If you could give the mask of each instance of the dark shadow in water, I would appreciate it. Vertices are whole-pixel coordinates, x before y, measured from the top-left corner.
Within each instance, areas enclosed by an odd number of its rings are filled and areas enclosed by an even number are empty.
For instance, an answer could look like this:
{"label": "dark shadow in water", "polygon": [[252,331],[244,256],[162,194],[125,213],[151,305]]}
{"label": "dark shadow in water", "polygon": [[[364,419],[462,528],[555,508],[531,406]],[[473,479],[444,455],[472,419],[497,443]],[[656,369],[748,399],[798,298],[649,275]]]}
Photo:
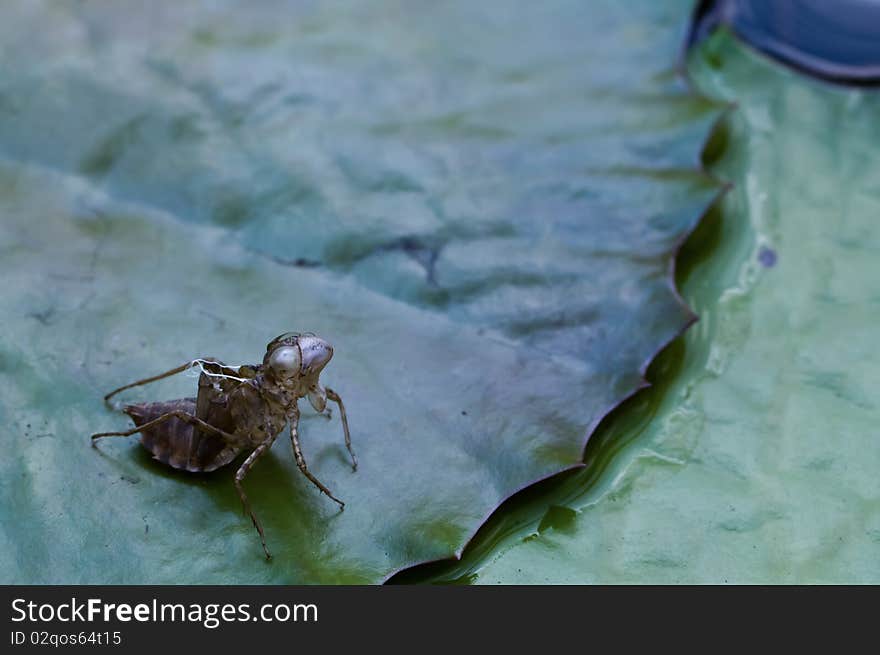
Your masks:
{"label": "dark shadow in water", "polygon": [[687,50],[706,38],[719,26],[725,26],[752,47],[800,71],[834,83],[861,86],[880,86],[880,3],[876,0],[701,0],[694,10],[686,44]]}

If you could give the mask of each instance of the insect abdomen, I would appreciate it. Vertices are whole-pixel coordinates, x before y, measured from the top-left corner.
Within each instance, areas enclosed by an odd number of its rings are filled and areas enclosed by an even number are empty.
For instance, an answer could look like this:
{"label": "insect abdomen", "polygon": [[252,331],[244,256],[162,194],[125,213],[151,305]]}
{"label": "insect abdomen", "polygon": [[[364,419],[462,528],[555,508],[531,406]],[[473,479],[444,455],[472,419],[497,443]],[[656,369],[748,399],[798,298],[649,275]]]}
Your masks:
{"label": "insect abdomen", "polygon": [[[210,472],[232,461],[241,449],[226,443],[218,436],[197,431],[194,426],[173,416],[166,421],[142,431],[140,442],[157,460],[174,468],[194,472]],[[196,411],[196,400],[192,398],[125,406],[124,410],[132,419],[137,427],[172,411],[180,410],[194,416]],[[199,436],[198,444],[193,442]]]}

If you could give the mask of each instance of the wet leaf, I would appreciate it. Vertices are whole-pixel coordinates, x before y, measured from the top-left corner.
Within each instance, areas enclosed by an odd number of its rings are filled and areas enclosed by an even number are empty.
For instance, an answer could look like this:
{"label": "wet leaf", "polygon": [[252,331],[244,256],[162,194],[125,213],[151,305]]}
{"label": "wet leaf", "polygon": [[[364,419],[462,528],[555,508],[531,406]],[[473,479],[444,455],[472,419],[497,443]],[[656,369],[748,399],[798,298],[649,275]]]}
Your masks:
{"label": "wet leaf", "polygon": [[[588,447],[588,469],[497,517],[455,570],[434,571],[435,576],[488,583],[875,583],[880,581],[880,505],[877,384],[880,361],[876,345],[876,327],[880,322],[877,219],[880,209],[880,96],[817,83],[764,59],[722,30],[697,49],[691,64],[701,91],[737,104],[729,119],[727,145],[715,171],[735,184],[717,215],[711,216],[681,261],[690,270],[682,292],[703,320],[658,360],[657,385],[614,416]],[[558,514],[558,504],[577,514],[568,524],[541,519]]]}
{"label": "wet leaf", "polygon": [[[403,566],[455,555],[494,508],[519,488],[579,463],[587,435],[606,412],[641,385],[645,364],[693,318],[673,291],[668,272],[677,248],[719,188],[698,169],[698,152],[718,108],[688,93],[672,69],[689,2],[635,4],[562,2],[509,11],[504,3],[374,4],[344,11],[328,5],[294,9],[277,2],[244,9],[206,9],[159,1],[139,10],[110,4],[10,3],[0,35],[4,67],[0,80],[0,231],[4,328],[0,346],[3,522],[0,570],[6,582],[246,583],[379,582]],[[244,482],[276,558],[267,565],[233,488],[231,468],[208,475],[184,475],[155,464],[133,440],[105,440],[97,451],[88,447],[89,433],[128,426],[126,417],[104,410],[100,397],[111,388],[202,355],[232,363],[259,362],[266,341],[286,330],[312,330],[333,342],[337,353],[323,375],[346,401],[361,468],[350,472],[339,423],[306,413],[302,441],[311,470],[348,504],[343,514],[301,476],[283,437]],[[193,395],[195,379],[182,377],[125,394],[131,402]]]}

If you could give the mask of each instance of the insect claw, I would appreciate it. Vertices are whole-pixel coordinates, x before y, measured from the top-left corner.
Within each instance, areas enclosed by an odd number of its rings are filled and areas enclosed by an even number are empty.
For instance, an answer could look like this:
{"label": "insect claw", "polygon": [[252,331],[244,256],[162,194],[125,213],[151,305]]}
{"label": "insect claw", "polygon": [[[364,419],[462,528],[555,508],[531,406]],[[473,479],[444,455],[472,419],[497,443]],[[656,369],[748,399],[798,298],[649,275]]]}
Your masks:
{"label": "insect claw", "polygon": [[344,511],[345,506],[345,502],[342,501],[334,496],[326,489],[321,489],[322,493],[326,494],[328,497],[339,505],[340,511]]}
{"label": "insect claw", "polygon": [[129,436],[133,431],[127,432],[109,432],[97,433],[90,435],[90,442],[93,447],[97,447],[97,443],[99,439],[104,437],[111,436]]}

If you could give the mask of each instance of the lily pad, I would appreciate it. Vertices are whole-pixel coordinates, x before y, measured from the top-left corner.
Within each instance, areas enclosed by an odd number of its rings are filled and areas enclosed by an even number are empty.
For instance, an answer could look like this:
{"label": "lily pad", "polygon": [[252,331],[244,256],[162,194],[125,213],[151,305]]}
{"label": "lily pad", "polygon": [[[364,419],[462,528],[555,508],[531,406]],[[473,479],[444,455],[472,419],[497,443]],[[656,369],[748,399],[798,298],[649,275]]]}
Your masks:
{"label": "lily pad", "polygon": [[[0,82],[0,198],[4,329],[0,344],[3,526],[0,530],[0,574],[6,583],[374,583],[413,563],[455,556],[498,503],[534,481],[580,465],[585,440],[604,414],[644,384],[642,373],[655,353],[694,319],[675,291],[669,273],[677,250],[720,187],[699,169],[698,154],[718,107],[689,93],[672,68],[689,3],[645,1],[624,8],[613,2],[560,2],[509,11],[505,3],[372,4],[354,9],[263,3],[258,8],[193,9],[170,1],[123,9],[109,4],[8,3],[0,36],[4,67]],[[131,438],[88,447],[89,433],[128,426],[125,417],[105,410],[99,399],[108,389],[204,355],[235,364],[259,361],[266,341],[286,330],[311,330],[332,341],[337,352],[323,376],[344,397],[361,466],[351,473],[337,420],[306,414],[302,442],[311,470],[348,504],[343,514],[303,478],[282,438],[244,482],[276,558],[266,564],[249,521],[241,515],[229,468],[206,476],[179,473],[153,462]],[[130,402],[192,395],[196,382],[182,376],[127,393]]]}
{"label": "lily pad", "polygon": [[700,91],[737,104],[727,123],[727,145],[712,170],[735,185],[682,258],[689,272],[681,291],[703,319],[657,361],[658,386],[641,395],[599,430],[588,448],[587,468],[495,518],[454,570],[434,571],[434,579],[495,583],[880,583],[880,507],[877,386],[880,382],[876,330],[880,321],[877,218],[880,213],[880,95],[817,83],[755,53],[724,29],[695,49],[689,66]]}

